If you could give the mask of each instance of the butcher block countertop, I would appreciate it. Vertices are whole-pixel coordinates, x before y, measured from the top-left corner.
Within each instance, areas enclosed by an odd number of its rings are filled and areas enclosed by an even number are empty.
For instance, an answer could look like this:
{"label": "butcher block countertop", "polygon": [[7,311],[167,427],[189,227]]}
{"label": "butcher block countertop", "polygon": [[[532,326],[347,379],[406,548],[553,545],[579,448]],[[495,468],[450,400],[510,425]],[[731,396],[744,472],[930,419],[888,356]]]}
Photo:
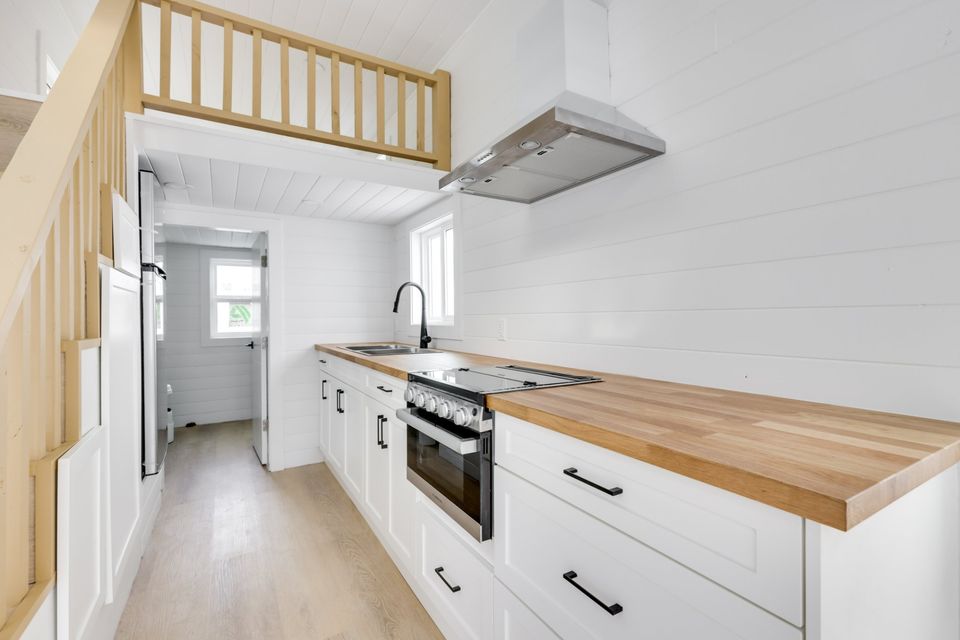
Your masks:
{"label": "butcher block countertop", "polygon": [[[603,382],[573,386],[520,391],[487,396],[489,408],[735,493],[844,531],[853,527],[908,492],[960,461],[960,424],[928,419],[626,376],[577,370],[545,364],[532,364],[537,367],[603,377]],[[498,364],[530,364],[507,359],[457,352],[366,357],[337,345],[316,345],[317,350],[405,380],[410,371]]]}

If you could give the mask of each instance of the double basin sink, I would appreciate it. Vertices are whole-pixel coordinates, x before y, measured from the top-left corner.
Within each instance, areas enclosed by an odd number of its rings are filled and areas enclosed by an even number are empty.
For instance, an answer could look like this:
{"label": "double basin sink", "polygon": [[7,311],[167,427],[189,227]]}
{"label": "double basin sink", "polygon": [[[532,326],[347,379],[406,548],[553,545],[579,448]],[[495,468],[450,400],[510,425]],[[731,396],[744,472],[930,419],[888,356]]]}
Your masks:
{"label": "double basin sink", "polygon": [[346,349],[368,356],[403,355],[421,354],[440,353],[440,350],[410,346],[411,345],[393,344],[384,344],[380,345],[363,345],[347,346]]}

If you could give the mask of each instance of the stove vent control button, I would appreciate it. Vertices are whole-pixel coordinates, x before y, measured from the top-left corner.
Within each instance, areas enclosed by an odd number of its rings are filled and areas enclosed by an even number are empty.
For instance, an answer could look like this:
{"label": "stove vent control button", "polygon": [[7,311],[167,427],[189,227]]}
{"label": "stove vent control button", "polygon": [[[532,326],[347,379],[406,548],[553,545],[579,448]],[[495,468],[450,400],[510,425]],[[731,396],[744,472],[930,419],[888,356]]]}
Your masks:
{"label": "stove vent control button", "polygon": [[425,392],[419,391],[416,394],[415,403],[417,407],[422,408],[426,405],[426,397]]}
{"label": "stove vent control button", "polygon": [[412,386],[408,386],[405,391],[404,395],[404,399],[408,402],[414,402],[416,394],[415,390]]}
{"label": "stove vent control button", "polygon": [[466,409],[461,407],[461,408],[456,409],[453,418],[454,423],[459,426],[465,426],[468,424],[470,417]]}

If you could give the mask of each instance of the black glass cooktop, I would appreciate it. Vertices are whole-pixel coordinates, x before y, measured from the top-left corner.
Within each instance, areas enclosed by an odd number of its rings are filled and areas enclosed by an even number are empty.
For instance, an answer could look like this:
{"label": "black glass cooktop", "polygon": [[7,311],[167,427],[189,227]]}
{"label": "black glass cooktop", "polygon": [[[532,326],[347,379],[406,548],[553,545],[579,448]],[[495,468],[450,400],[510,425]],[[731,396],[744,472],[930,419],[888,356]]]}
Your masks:
{"label": "black glass cooktop", "polygon": [[429,385],[451,387],[477,394],[485,395],[522,390],[529,390],[550,387],[599,382],[601,378],[593,376],[580,376],[557,372],[523,367],[514,365],[464,368],[428,371],[411,373],[409,377],[414,381]]}

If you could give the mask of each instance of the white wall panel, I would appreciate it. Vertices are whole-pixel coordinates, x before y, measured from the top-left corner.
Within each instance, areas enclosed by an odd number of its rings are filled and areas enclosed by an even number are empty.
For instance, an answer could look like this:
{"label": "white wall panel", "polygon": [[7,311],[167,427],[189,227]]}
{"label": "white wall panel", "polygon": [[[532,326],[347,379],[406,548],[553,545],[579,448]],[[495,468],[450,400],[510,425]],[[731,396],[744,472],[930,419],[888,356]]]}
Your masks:
{"label": "white wall panel", "polygon": [[[960,26],[960,4],[945,1],[759,2],[646,2],[619,0],[609,10],[611,91],[619,108],[666,139],[667,155],[530,206],[464,196],[458,242],[463,246],[463,341],[442,341],[440,346],[628,374],[959,420],[960,405],[953,390],[960,381],[960,296],[949,275],[960,270],[960,220],[954,212],[960,193],[960,166],[955,149],[960,133],[960,59],[954,34]],[[513,79],[530,70],[516,69],[500,77],[477,67],[487,42],[511,41],[533,31],[532,14],[512,13],[519,22],[510,30],[483,18],[512,10],[510,2],[495,0],[444,60],[454,77],[453,105],[511,95]],[[520,96],[477,119],[460,118],[454,130],[454,150],[465,155],[513,124]],[[408,224],[396,226],[398,284],[409,274]],[[442,203],[417,216],[419,221],[445,212]],[[507,320],[507,341],[496,340],[498,320]]]}

